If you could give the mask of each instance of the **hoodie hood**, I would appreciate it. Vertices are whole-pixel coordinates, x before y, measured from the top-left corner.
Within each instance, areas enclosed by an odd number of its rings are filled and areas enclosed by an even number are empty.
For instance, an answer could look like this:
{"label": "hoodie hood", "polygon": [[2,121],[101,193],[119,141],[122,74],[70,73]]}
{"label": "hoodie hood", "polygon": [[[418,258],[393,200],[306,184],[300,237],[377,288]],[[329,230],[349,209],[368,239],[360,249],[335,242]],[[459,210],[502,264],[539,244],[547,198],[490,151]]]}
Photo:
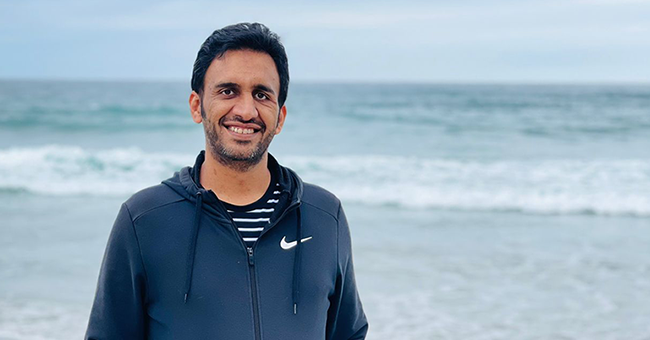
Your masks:
{"label": "hoodie hood", "polygon": [[[229,220],[230,218],[225,209],[214,192],[204,189],[199,181],[201,167],[205,159],[205,151],[201,151],[197,157],[195,163],[192,167],[184,167],[170,178],[162,182],[183,197],[195,203],[200,192],[203,197],[203,209],[217,217],[222,217]],[[297,174],[291,169],[281,166],[271,154],[268,154],[268,168],[275,174],[280,187],[282,198],[277,209],[275,214],[271,218],[272,221],[280,215],[287,206],[294,204],[299,204],[301,200],[303,192],[303,182]]]}
{"label": "hoodie hood", "polygon": [[[187,255],[187,265],[186,282],[184,292],[184,302],[187,302],[191,288],[196,250],[196,243],[201,222],[201,218],[204,213],[226,224],[235,225],[223,204],[212,190],[206,190],[200,183],[200,175],[201,167],[205,159],[205,151],[201,151],[197,157],[194,166],[183,168],[172,177],[162,182],[183,197],[195,204],[195,211],[194,222],[192,226],[192,236]],[[296,227],[297,241],[294,258],[292,299],[293,303],[293,315],[297,314],[297,306],[300,294],[300,275],[302,228],[302,223],[300,209],[301,200],[303,192],[303,182],[295,172],[288,168],[281,166],[272,155],[268,153],[268,161],[267,165],[277,181],[281,192],[279,201],[276,206],[275,212],[271,215],[269,227],[263,231],[262,235],[276,224],[277,220],[282,217],[287,209],[293,206],[297,206],[297,223]]]}

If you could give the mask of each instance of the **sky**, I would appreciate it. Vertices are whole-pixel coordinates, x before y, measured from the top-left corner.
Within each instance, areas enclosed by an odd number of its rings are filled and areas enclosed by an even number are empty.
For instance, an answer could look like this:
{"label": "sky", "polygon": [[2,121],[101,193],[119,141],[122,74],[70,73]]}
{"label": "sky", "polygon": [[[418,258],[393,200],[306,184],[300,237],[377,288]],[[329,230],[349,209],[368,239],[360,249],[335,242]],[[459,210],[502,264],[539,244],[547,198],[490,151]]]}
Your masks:
{"label": "sky", "polygon": [[273,1],[148,1],[0,0],[0,79],[140,80],[189,81],[193,63],[200,45],[213,30],[238,22],[261,22],[280,35],[288,53],[292,81],[313,82],[493,82],[564,83],[650,82],[650,0],[565,0],[399,1],[305,1],[301,2]]}

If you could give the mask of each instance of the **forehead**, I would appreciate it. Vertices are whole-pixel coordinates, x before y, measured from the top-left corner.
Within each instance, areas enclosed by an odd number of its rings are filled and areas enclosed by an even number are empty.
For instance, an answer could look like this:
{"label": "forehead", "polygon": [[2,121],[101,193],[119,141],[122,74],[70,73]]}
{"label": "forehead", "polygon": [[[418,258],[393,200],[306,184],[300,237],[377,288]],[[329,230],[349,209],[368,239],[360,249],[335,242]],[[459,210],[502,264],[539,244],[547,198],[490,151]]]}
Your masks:
{"label": "forehead", "polygon": [[211,63],[206,72],[204,83],[206,87],[222,83],[235,83],[243,87],[262,84],[272,88],[278,93],[279,91],[279,75],[275,64],[271,56],[267,53],[250,50],[228,50],[220,57],[214,59]]}

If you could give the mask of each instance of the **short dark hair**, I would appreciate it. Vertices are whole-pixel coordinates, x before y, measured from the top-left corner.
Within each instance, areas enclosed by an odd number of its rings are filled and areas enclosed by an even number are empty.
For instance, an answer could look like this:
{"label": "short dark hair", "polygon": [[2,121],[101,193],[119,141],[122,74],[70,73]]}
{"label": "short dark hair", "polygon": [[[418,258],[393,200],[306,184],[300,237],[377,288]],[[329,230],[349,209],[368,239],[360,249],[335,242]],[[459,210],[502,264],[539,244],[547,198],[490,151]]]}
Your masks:
{"label": "short dark hair", "polygon": [[279,36],[264,25],[259,23],[238,23],[215,31],[210,35],[202,45],[198,53],[194,64],[191,85],[192,90],[201,95],[203,94],[204,80],[206,72],[214,58],[220,58],[227,50],[243,50],[248,49],[266,53],[271,56],[276,66],[280,81],[280,91],[278,95],[279,106],[282,107],[286,101],[289,82],[288,59],[283,45],[281,44]]}

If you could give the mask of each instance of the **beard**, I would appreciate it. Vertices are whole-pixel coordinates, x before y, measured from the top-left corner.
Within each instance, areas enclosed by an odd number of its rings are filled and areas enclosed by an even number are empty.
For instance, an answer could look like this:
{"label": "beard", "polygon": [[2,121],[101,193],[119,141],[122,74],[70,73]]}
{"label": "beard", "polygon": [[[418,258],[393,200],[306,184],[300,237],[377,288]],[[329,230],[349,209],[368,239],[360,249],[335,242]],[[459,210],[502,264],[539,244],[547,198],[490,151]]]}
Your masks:
{"label": "beard", "polygon": [[262,133],[262,139],[254,145],[252,141],[234,141],[234,143],[242,146],[247,145],[243,150],[238,148],[228,146],[220,139],[218,130],[222,128],[225,116],[221,118],[217,124],[208,119],[201,104],[201,112],[204,122],[203,124],[208,148],[212,156],[221,164],[237,171],[244,172],[256,165],[261,161],[275,135],[273,131],[268,131],[263,121],[259,120],[248,121],[246,122],[241,120],[237,117],[233,120],[243,123],[254,123],[259,125],[261,129],[258,133]]}

